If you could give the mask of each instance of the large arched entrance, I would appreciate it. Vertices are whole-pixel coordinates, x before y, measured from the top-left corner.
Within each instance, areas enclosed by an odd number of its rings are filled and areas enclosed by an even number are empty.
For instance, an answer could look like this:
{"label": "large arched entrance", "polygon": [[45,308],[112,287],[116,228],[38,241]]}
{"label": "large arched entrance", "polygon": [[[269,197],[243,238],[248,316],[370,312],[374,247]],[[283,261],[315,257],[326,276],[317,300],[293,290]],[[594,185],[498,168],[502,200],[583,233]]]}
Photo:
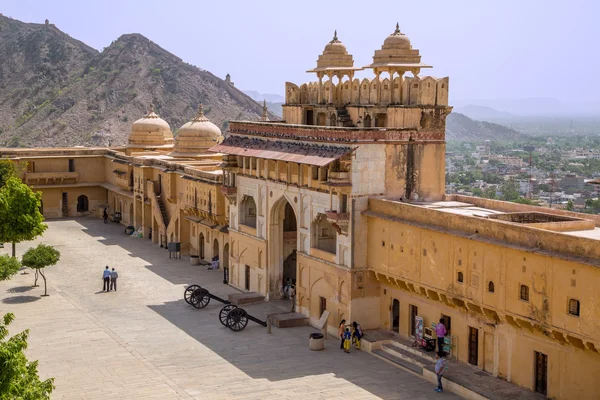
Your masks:
{"label": "large arched entrance", "polygon": [[269,250],[269,268],[268,273],[269,281],[268,291],[270,298],[281,298],[283,294],[283,286],[287,279],[294,282],[296,278],[297,224],[297,217],[294,209],[284,196],[276,202],[272,209],[269,224],[269,238],[268,242]]}

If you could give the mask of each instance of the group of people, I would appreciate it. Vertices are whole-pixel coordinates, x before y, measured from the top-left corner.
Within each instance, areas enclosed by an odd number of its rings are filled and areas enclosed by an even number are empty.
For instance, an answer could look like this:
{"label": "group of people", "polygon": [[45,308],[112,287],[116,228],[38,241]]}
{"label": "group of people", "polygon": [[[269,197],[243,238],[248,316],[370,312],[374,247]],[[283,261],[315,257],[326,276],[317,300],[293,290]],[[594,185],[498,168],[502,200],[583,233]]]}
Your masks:
{"label": "group of people", "polygon": [[289,277],[287,277],[284,284],[283,289],[283,295],[284,299],[289,299],[291,303],[291,312],[295,312],[295,308],[296,286],[296,280]]}
{"label": "group of people", "polygon": [[103,292],[106,291],[117,290],[117,284],[118,274],[114,267],[111,271],[107,265],[105,269],[103,272]]}
{"label": "group of people", "polygon": [[363,336],[363,332],[360,326],[356,321],[352,322],[352,330],[351,332],[350,327],[346,326],[346,321],[345,319],[340,322],[339,329],[339,334],[341,341],[340,345],[340,349],[343,349],[345,353],[350,353],[350,348],[353,343],[357,349],[360,349],[360,341]]}

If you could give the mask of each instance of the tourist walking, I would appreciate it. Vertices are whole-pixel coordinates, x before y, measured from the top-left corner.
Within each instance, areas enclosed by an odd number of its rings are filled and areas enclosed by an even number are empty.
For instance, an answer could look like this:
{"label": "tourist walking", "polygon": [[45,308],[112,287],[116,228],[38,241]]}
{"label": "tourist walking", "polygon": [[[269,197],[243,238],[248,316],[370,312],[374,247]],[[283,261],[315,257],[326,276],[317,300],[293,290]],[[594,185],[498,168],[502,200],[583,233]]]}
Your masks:
{"label": "tourist walking", "polygon": [[350,330],[350,328],[346,328],[344,334],[344,352],[346,353],[350,353],[350,351],[352,336]]}
{"label": "tourist walking", "polygon": [[110,287],[110,279],[111,273],[108,266],[107,265],[105,269],[103,272],[103,291],[109,291]]}
{"label": "tourist walking", "polygon": [[340,345],[340,349],[344,349],[344,335],[346,320],[344,319],[340,321],[339,328],[339,336],[341,340]]}
{"label": "tourist walking", "polygon": [[115,272],[115,268],[112,268],[112,272],[110,274],[110,290],[117,290],[117,284],[118,274],[116,270]]}
{"label": "tourist walking", "polygon": [[355,321],[352,323],[353,329],[352,338],[354,343],[358,350],[359,348],[360,350],[360,341],[363,336],[363,332],[359,324]]}
{"label": "tourist walking", "polygon": [[436,356],[435,372],[437,376],[437,380],[438,384],[437,388],[434,390],[439,393],[443,392],[442,379],[444,373],[446,368],[446,363],[444,358],[445,354],[443,351],[439,351]]}
{"label": "tourist walking", "polygon": [[447,330],[444,324],[444,320],[441,318],[435,328],[436,334],[437,335],[438,351],[439,352],[443,351],[444,339],[447,333]]}
{"label": "tourist walking", "polygon": [[296,289],[294,284],[293,283],[290,287],[289,292],[289,296],[291,303],[291,312],[295,312],[295,303]]}
{"label": "tourist walking", "polygon": [[108,222],[108,217],[107,208],[104,208],[103,215],[103,219],[105,224],[109,223]]}

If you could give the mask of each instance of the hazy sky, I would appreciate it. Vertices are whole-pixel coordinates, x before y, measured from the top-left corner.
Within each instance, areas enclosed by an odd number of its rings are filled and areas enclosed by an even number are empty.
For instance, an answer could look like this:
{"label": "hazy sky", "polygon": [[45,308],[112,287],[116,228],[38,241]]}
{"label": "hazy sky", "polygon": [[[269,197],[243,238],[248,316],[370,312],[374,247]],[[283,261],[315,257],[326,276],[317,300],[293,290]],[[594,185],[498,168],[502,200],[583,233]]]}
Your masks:
{"label": "hazy sky", "polygon": [[190,63],[222,77],[229,72],[238,88],[283,94],[286,80],[299,84],[314,78],[304,71],[315,66],[317,58],[337,28],[339,38],[354,57],[355,65],[364,66],[370,63],[374,50],[379,48],[398,22],[402,31],[411,39],[413,46],[421,51],[422,61],[435,67],[427,75],[450,76],[452,99],[552,97],[566,103],[599,104],[600,36],[600,2],[593,0],[487,0],[390,1],[375,3],[368,1],[300,1],[280,0],[276,1],[128,0],[83,1],[79,0],[1,0],[0,13],[22,21],[42,23],[47,18],[64,32],[100,50],[124,33],[138,32]]}

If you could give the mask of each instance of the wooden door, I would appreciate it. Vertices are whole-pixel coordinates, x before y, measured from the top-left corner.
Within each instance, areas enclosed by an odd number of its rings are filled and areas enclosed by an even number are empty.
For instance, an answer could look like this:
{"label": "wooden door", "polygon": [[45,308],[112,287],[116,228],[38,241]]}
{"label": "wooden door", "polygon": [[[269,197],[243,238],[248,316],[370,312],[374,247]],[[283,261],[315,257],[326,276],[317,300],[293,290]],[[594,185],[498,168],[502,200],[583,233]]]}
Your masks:
{"label": "wooden door", "polygon": [[469,326],[469,363],[473,365],[478,365],[478,329]]}
{"label": "wooden door", "polygon": [[539,352],[535,352],[535,391],[544,395],[547,395],[547,364],[548,362],[547,355]]}
{"label": "wooden door", "polygon": [[245,267],[245,289],[249,291],[250,289],[250,268],[247,264]]}
{"label": "wooden door", "polygon": [[415,305],[410,305],[410,314],[409,318],[410,318],[409,324],[410,328],[410,335],[414,337],[415,336],[416,326],[415,317],[418,316],[418,307],[414,306]]}

